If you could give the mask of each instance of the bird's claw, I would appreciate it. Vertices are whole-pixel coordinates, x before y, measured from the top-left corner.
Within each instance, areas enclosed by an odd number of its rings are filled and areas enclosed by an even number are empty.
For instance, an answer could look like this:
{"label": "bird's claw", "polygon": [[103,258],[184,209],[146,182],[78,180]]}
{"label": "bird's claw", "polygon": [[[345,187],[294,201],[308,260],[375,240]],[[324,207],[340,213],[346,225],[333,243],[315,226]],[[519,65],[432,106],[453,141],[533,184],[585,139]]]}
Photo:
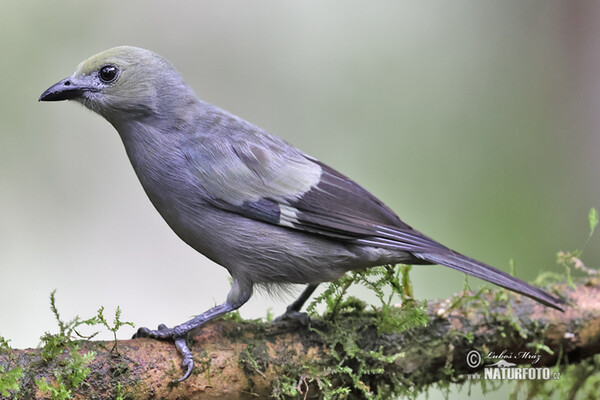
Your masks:
{"label": "bird's claw", "polygon": [[140,327],[137,331],[132,337],[132,339],[150,337],[151,332],[150,329],[149,329],[145,327]]}
{"label": "bird's claw", "polygon": [[182,361],[182,367],[185,371],[184,375],[176,381],[181,382],[189,378],[192,372],[194,366],[193,355],[187,344],[186,337],[181,337],[175,338],[175,344],[179,352],[182,356],[183,360]]}
{"label": "bird's claw", "polygon": [[173,338],[174,334],[174,329],[167,328],[165,324],[160,324],[157,330],[150,330],[149,328],[143,327],[139,328],[137,332],[133,336],[132,338],[146,338],[165,339],[169,339]]}
{"label": "bird's claw", "polygon": [[182,367],[185,372],[183,376],[176,381],[179,382],[184,381],[190,377],[194,366],[193,355],[187,344],[186,337],[187,339],[186,331],[183,335],[177,332],[176,328],[168,328],[165,324],[160,324],[157,330],[153,330],[143,327],[139,328],[137,332],[132,336],[135,338],[172,339],[178,351],[181,355],[183,359],[182,362]]}

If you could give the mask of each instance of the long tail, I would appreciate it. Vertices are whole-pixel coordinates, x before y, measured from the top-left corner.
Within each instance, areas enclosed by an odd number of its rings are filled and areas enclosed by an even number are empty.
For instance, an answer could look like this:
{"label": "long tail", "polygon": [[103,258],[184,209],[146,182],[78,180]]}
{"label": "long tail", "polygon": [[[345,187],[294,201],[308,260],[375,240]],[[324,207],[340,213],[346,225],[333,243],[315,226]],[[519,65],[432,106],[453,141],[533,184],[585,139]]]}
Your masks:
{"label": "long tail", "polygon": [[448,252],[432,253],[427,253],[413,252],[413,255],[426,261],[446,266],[476,277],[529,297],[543,304],[564,312],[565,302],[561,299],[553,296],[542,290],[527,283],[504,272],[476,260],[450,250]]}

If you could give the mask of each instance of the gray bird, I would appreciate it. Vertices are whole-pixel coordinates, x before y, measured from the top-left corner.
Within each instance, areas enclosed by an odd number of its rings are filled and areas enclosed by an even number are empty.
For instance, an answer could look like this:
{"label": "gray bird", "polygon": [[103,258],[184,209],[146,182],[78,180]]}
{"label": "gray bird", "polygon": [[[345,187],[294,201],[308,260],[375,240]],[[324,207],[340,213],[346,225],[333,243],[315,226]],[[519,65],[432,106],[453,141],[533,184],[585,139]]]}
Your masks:
{"label": "gray bird", "polygon": [[174,328],[160,326],[156,331],[141,327],[134,336],[173,340],[183,358],[184,380],[191,374],[194,360],[185,340],[188,332],[212,319],[241,307],[251,297],[254,285],[308,284],[305,290],[287,309],[287,313],[298,312],[320,282],[335,280],[348,271],[389,264],[441,264],[527,296],[555,309],[563,310],[563,301],[506,273],[454,251],[413,229],[377,198],[349,178],[262,129],[198,98],[170,63],[155,53],[141,48],[123,46],[106,50],[82,62],[71,76],[53,85],[40,96],[40,101],[75,100],[102,116],[116,128],[139,180],[154,206],[177,235],[190,246],[227,269],[233,278],[233,284],[225,302]]}

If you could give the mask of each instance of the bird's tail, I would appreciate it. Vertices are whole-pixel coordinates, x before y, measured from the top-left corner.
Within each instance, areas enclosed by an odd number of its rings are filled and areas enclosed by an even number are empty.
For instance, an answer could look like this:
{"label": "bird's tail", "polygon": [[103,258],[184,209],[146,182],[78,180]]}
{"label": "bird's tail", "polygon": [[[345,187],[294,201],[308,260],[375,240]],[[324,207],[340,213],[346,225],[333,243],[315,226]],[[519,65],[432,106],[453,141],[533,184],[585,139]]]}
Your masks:
{"label": "bird's tail", "polygon": [[413,255],[423,260],[437,264],[443,265],[476,277],[529,297],[543,304],[561,311],[564,311],[565,302],[561,299],[553,296],[542,290],[504,272],[476,260],[450,250],[448,252],[432,253],[425,253],[413,252]]}

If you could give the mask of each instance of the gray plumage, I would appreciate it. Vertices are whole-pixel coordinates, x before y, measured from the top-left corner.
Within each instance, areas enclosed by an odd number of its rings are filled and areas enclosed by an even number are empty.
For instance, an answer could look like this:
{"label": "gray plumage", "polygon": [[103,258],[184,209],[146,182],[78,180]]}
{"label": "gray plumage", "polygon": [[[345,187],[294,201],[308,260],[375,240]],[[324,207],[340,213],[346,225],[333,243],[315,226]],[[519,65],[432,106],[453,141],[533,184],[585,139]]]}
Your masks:
{"label": "gray plumage", "polygon": [[408,226],[378,199],[353,181],[282,140],[227,112],[200,100],[167,61],[148,50],[124,46],[107,50],[83,62],[72,76],[49,88],[39,99],[45,101],[73,99],[106,118],[118,131],[137,175],[154,206],[179,237],[196,250],[228,269],[234,282],[226,302],[179,326],[151,331],[143,327],[137,335],[173,339],[184,358],[187,379],[193,365],[191,353],[185,344],[185,333],[211,319],[239,307],[249,299],[255,284],[309,284],[302,301],[298,301],[288,310],[297,312],[318,283],[338,279],[344,272],[386,264],[442,264],[523,294],[551,307],[562,309],[562,301],[503,272],[453,251]]}

